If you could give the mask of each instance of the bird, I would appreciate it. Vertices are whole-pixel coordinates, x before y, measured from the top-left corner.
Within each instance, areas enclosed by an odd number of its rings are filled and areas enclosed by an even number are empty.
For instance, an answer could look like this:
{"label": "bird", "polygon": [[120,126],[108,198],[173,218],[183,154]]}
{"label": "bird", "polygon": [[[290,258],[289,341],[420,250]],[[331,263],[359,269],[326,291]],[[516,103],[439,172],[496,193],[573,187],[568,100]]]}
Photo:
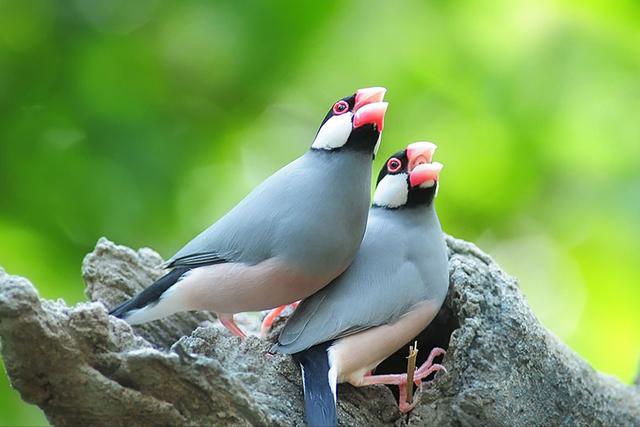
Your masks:
{"label": "bird", "polygon": [[[448,262],[444,238],[434,204],[442,163],[432,162],[436,145],[428,142],[416,142],[390,157],[380,171],[364,238],[354,261],[344,273],[324,288],[301,302],[287,321],[271,351],[291,355],[301,368],[307,424],[312,425],[336,425],[336,384],[346,382],[356,386],[375,384],[391,384],[400,386],[400,411],[410,411],[417,402],[406,403],[407,374],[371,375],[377,365],[419,334],[434,319],[445,299],[449,285]],[[417,382],[443,367],[433,363],[433,358],[445,352],[437,347],[413,376]]]}
{"label": "bird", "polygon": [[269,309],[307,297],[320,289],[344,271],[351,263],[363,238],[371,196],[372,162],[379,147],[388,103],[383,102],[386,89],[381,87],[363,88],[333,103],[320,125],[309,149],[299,157],[267,178],[226,214],[194,238],[162,265],[168,272],[140,293],[111,310],[110,314],[135,325],[159,319],[182,311],[203,310],[215,312],[223,325],[234,335],[246,337],[233,318],[235,313]]}

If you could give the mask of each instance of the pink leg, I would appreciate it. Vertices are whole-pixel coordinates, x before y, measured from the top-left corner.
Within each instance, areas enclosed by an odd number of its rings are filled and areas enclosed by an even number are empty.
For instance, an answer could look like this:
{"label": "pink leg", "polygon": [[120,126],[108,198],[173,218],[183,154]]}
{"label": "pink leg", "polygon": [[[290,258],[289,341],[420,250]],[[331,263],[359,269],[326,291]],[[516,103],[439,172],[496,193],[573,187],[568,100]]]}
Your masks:
{"label": "pink leg", "polygon": [[233,334],[241,338],[242,339],[246,338],[246,334],[238,327],[233,318],[233,314],[222,313],[218,313],[218,317],[223,326]]}
{"label": "pink leg", "polygon": [[287,305],[283,305],[272,310],[266,315],[262,322],[261,327],[261,336],[264,337],[266,336],[269,330],[270,330],[275,319],[286,309]]}
{"label": "pink leg", "polygon": [[[399,408],[402,413],[410,412],[416,405],[419,400],[417,394],[414,398],[412,403],[407,403],[407,374],[372,375],[369,373],[364,376],[360,386],[376,384],[399,385]],[[445,354],[445,350],[438,348],[434,348],[425,362],[414,372],[414,381],[420,388],[422,385],[422,380],[434,372],[446,369],[442,365],[432,363],[435,357]]]}
{"label": "pink leg", "polygon": [[406,383],[407,379],[407,374],[397,374],[377,375],[373,375],[369,374],[364,376],[362,382],[359,386],[363,386],[376,384],[395,385],[401,385]]}
{"label": "pink leg", "polygon": [[283,305],[272,310],[271,310],[263,320],[261,326],[261,336],[265,337],[272,326],[275,320],[286,308],[290,306],[294,309],[297,307],[300,301],[298,301],[287,305]]}
{"label": "pink leg", "polygon": [[407,403],[407,374],[374,375],[368,374],[364,376],[361,386],[376,384],[398,385],[400,391],[399,396],[399,408],[402,413],[410,412],[416,405],[418,401],[415,398],[411,404]]}

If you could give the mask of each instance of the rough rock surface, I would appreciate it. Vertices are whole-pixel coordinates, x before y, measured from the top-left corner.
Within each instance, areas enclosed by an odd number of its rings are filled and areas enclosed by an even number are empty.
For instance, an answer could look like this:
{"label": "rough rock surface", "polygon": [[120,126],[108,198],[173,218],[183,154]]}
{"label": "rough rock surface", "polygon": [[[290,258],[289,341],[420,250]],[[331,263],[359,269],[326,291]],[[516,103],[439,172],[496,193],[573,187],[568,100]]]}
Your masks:
{"label": "rough rock surface", "polygon": [[[29,280],[0,271],[0,333],[2,353],[10,380],[25,401],[41,406],[52,425],[113,425],[303,425],[301,385],[298,370],[288,356],[267,354],[270,343],[251,336],[243,342],[209,321],[215,318],[205,313],[177,315],[136,329],[108,315],[106,310],[144,287],[163,272],[156,268],[161,258],[149,249],[134,251],[102,239],[84,261],[83,272],[91,302],[69,307],[62,301],[42,300]],[[408,416],[400,416],[392,394],[384,385],[357,389],[347,385],[339,387],[339,420],[342,425],[494,425],[498,426],[595,425],[640,425],[640,390],[597,372],[538,323],[517,286],[489,257],[471,244],[449,238],[451,285],[449,295],[435,325],[422,333],[420,354],[424,357],[432,345],[449,347],[443,362],[447,369],[424,387],[418,407]],[[380,367],[392,370],[395,362],[404,363],[404,349]]]}

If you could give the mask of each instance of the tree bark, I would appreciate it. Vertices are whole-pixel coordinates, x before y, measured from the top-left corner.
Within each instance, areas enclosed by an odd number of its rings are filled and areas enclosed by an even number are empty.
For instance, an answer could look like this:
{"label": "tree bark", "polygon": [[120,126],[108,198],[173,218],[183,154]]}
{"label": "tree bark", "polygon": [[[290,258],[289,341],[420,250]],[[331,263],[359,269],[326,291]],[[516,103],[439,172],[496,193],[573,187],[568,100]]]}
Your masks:
{"label": "tree bark", "polygon": [[[41,407],[53,425],[133,426],[148,425],[303,425],[303,407],[300,374],[289,356],[267,354],[271,344],[252,336],[242,342],[211,322],[215,317],[204,313],[178,315],[136,328],[108,315],[105,306],[111,307],[144,287],[161,274],[159,256],[149,249],[134,251],[101,238],[94,251],[84,259],[83,272],[90,302],[69,307],[62,301],[42,300],[29,280],[0,271],[0,335],[4,360],[11,383],[25,401]],[[514,281],[499,266],[472,244],[448,237],[451,282],[448,298],[436,322],[421,335],[420,354],[425,356],[433,344],[448,347],[443,363],[447,369],[423,387],[417,408],[407,416],[400,415],[392,393],[384,385],[356,389],[347,385],[339,386],[338,417],[342,425],[434,425],[457,426],[640,425],[640,390],[596,371],[539,324]],[[380,370],[394,369],[393,357],[382,365]],[[406,365],[404,348],[395,358]]]}

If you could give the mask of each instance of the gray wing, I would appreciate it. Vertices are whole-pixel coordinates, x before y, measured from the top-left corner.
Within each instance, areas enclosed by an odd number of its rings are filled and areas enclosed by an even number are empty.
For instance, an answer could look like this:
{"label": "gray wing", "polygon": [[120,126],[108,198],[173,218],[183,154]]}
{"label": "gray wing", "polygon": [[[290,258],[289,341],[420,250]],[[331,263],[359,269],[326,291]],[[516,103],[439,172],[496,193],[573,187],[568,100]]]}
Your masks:
{"label": "gray wing", "polygon": [[428,298],[428,290],[425,286],[420,270],[412,258],[413,254],[407,240],[397,237],[406,236],[406,232],[400,224],[370,215],[368,227],[361,247],[354,261],[346,272],[327,286],[301,303],[287,322],[279,338],[279,344],[273,349],[285,353],[295,353],[306,349],[316,344],[357,332],[368,328],[395,321],[417,303]]}
{"label": "gray wing", "polygon": [[[214,262],[222,259],[252,263],[256,263],[268,258],[272,249],[268,235],[274,228],[274,222],[281,213],[279,208],[287,204],[287,198],[283,191],[284,175],[305,172],[301,170],[297,170],[295,161],[269,177],[251,192],[232,209],[216,222],[193,239],[182,248],[167,262],[166,267],[172,267],[187,266],[192,268]],[[279,205],[273,202],[279,200]]]}
{"label": "gray wing", "polygon": [[194,268],[214,264],[227,262],[228,261],[219,254],[215,252],[203,252],[192,253],[179,257],[175,257],[163,264],[162,267],[167,268],[183,267]]}
{"label": "gray wing", "polygon": [[[307,153],[269,177],[223,217],[182,248],[166,263],[168,267],[186,266],[191,267],[225,261],[255,264],[275,256],[294,260],[298,266],[312,273],[318,271],[324,274],[337,269],[336,265],[348,263],[354,255],[364,232],[369,201],[370,160],[351,160],[342,156],[337,160],[313,158],[313,153]],[[318,241],[318,235],[323,237],[322,243]],[[335,205],[326,201],[335,200]]]}

